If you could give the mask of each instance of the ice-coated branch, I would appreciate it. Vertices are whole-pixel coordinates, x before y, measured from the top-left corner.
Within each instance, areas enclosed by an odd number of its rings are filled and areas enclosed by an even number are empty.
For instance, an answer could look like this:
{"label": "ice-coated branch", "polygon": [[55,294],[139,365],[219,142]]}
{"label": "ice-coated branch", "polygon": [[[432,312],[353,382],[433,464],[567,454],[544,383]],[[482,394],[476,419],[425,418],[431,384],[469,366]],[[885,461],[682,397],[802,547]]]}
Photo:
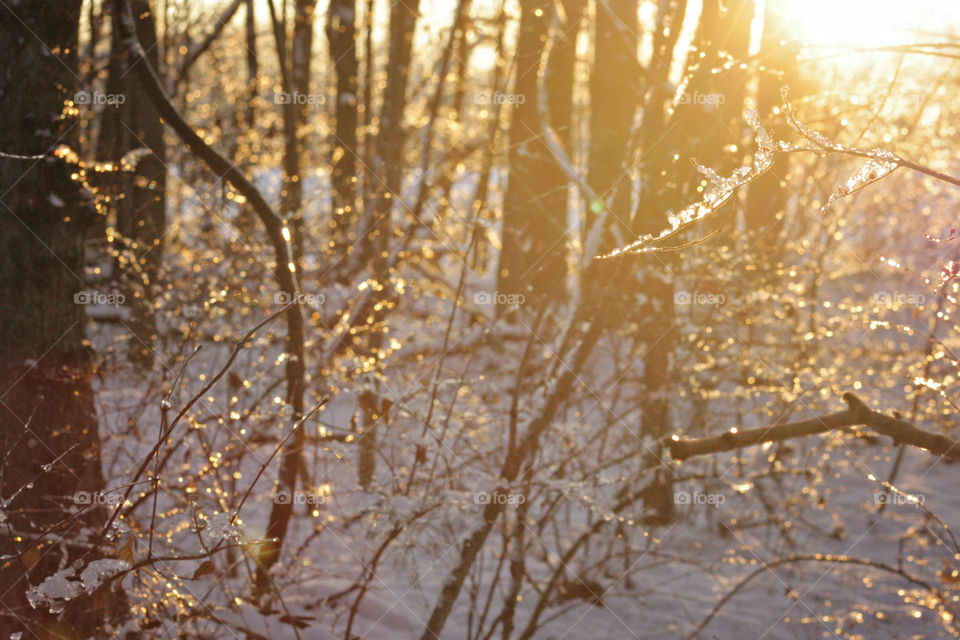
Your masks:
{"label": "ice-coated branch", "polygon": [[278,278],[289,294],[296,294],[295,277],[289,268],[291,261],[291,252],[283,230],[287,228],[283,221],[266,201],[262,194],[235,164],[206,143],[186,121],[166,95],[160,80],[146,59],[136,35],[129,7],[128,0],[114,0],[114,9],[122,40],[128,56],[131,70],[137,78],[144,92],[156,108],[165,122],[170,126],[193,153],[217,175],[231,184],[249,203],[264,225],[277,253],[277,268]]}
{"label": "ice-coated branch", "polygon": [[[136,34],[128,0],[113,0],[114,15],[130,65],[144,92],[167,124],[174,130],[190,151],[218,176],[231,184],[247,201],[264,226],[275,254],[274,274],[288,300],[299,300],[298,278],[291,245],[291,230],[286,219],[277,214],[254,184],[235,164],[204,141],[177,110],[165,93],[161,82],[145,56]],[[293,408],[294,420],[300,420],[304,414],[304,402],[306,355],[304,318],[299,304],[288,304],[285,308],[287,331],[285,342],[286,360],[286,403]],[[272,541],[260,556],[260,575],[265,573],[278,557],[292,512],[292,504],[274,503],[267,527],[268,536]],[[303,440],[303,429],[294,429],[292,441],[283,453],[280,466],[279,485],[292,492],[296,483]]]}
{"label": "ice-coated branch", "polygon": [[756,179],[770,169],[777,154],[794,150],[793,146],[786,142],[774,141],[761,123],[758,112],[752,109],[745,112],[746,121],[753,130],[757,149],[754,154],[752,163],[738,168],[729,176],[723,177],[711,169],[695,163],[698,169],[706,178],[710,185],[706,190],[702,199],[667,215],[670,226],[659,233],[642,235],[635,241],[601,258],[610,258],[625,254],[645,253],[656,250],[653,244],[670,238],[689,226],[702,220],[728,202],[739,188]]}
{"label": "ice-coated branch", "polygon": [[643,235],[633,242],[598,259],[612,258],[622,255],[666,250],[656,244],[676,235],[692,225],[706,218],[728,202],[739,188],[751,182],[770,169],[776,156],[783,153],[804,152],[848,155],[867,159],[866,163],[830,196],[821,213],[838,200],[848,196],[886,177],[901,166],[960,188],[960,179],[902,157],[888,150],[878,148],[866,149],[842,145],[809,128],[796,117],[795,110],[787,98],[787,87],[782,92],[787,120],[791,126],[810,146],[797,146],[781,140],[773,140],[763,127],[755,110],[748,110],[745,114],[746,121],[753,130],[757,147],[751,164],[742,166],[726,177],[718,175],[714,170],[695,163],[698,169],[706,178],[709,184],[700,200],[667,215],[670,226],[658,233]]}
{"label": "ice-coated branch", "polygon": [[703,629],[716,615],[722,607],[726,604],[754,579],[769,571],[774,575],[772,571],[776,567],[804,563],[829,563],[833,566],[839,564],[867,567],[900,576],[907,581],[928,591],[941,601],[949,601],[947,594],[938,589],[930,583],[908,573],[900,567],[872,560],[843,555],[820,554],[794,555],[761,563],[759,567],[745,577],[719,601],[706,617],[686,636],[684,640],[694,640]]}
{"label": "ice-coated branch", "polygon": [[906,444],[954,460],[960,460],[960,442],[952,438],[921,429],[898,417],[891,417],[871,409],[852,393],[847,392],[842,396],[848,407],[845,411],[827,414],[795,422],[742,430],[733,428],[722,434],[700,438],[682,438],[676,435],[662,439],[662,445],[669,450],[673,459],[684,460],[692,457],[724,452],[771,442],[777,442],[855,426],[865,426],[884,436],[890,436],[896,444]]}
{"label": "ice-coated branch", "polygon": [[[134,488],[145,473],[150,462],[159,452],[190,409],[214,387],[230,369],[240,353],[258,331],[277,317],[285,313],[286,306],[263,320],[246,333],[240,340],[236,342],[226,362],[206,383],[199,392],[195,393],[176,415],[170,425],[166,427],[149,452],[142,459],[132,478],[128,483],[122,497],[101,532],[98,544],[94,551],[107,541],[107,535],[129,498]],[[169,410],[168,394],[161,403],[161,409],[165,412]]]}

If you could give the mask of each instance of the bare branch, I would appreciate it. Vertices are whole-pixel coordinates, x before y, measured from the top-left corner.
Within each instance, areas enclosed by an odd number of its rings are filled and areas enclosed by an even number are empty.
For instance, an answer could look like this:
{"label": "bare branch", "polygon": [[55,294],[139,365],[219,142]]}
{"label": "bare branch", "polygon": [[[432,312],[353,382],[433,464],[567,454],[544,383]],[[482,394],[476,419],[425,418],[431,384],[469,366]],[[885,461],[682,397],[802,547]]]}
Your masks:
{"label": "bare branch", "polygon": [[[215,24],[209,33],[202,39],[191,44],[184,58],[177,69],[177,80],[183,80],[193,65],[199,58],[212,44],[219,36],[242,4],[243,0],[234,0],[220,15],[215,18]],[[175,84],[171,84],[170,91],[175,92]]]}
{"label": "bare branch", "polygon": [[814,563],[824,563],[853,565],[871,568],[900,576],[907,581],[928,591],[943,602],[949,602],[947,594],[939,590],[931,584],[907,573],[900,568],[872,560],[841,555],[831,555],[817,554],[815,555],[796,555],[767,562],[763,562],[761,566],[748,575],[720,600],[706,617],[686,636],[686,640],[694,640],[700,632],[716,615],[722,607],[726,604],[752,580],[777,567],[809,562]]}
{"label": "bare branch", "polygon": [[700,438],[681,438],[676,435],[663,439],[662,443],[676,460],[683,460],[691,457],[723,452],[770,442],[776,442],[856,426],[869,427],[881,435],[892,437],[895,444],[907,444],[953,460],[960,460],[960,442],[949,437],[923,430],[898,417],[891,417],[870,409],[855,394],[847,392],[842,397],[848,406],[847,410],[815,417],[807,420],[743,430],[733,428],[722,434]]}

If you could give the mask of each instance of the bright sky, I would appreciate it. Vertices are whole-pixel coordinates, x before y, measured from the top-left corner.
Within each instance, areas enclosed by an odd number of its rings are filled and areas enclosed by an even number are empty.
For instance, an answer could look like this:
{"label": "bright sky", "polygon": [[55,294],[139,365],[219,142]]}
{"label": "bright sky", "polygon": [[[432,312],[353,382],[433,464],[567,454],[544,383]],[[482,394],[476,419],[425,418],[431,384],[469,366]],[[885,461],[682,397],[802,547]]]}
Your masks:
{"label": "bright sky", "polygon": [[[795,26],[793,35],[806,44],[823,47],[872,47],[920,42],[937,42],[954,33],[960,34],[960,0],[782,0]],[[426,27],[434,37],[448,29],[458,0],[421,0],[421,28]],[[472,10],[487,15],[495,13],[501,5],[501,0],[474,0]],[[474,52],[474,64],[485,66],[493,62],[493,50],[481,48]],[[640,0],[642,18],[647,22],[656,3],[652,0]],[[700,0],[689,0],[688,18],[694,18],[700,12]],[[387,14],[388,0],[377,0],[378,13],[382,20]],[[518,0],[507,1],[507,11],[518,12]],[[322,16],[326,13],[327,0],[319,0],[317,10]],[[220,8],[227,3],[223,0],[204,0]],[[386,25],[382,23],[378,26],[384,36]],[[265,17],[265,7],[261,6],[260,17]]]}
{"label": "bright sky", "polygon": [[791,0],[786,3],[797,22],[803,41],[812,44],[838,46],[871,47],[919,42],[942,41],[947,34],[960,32],[960,0]]}

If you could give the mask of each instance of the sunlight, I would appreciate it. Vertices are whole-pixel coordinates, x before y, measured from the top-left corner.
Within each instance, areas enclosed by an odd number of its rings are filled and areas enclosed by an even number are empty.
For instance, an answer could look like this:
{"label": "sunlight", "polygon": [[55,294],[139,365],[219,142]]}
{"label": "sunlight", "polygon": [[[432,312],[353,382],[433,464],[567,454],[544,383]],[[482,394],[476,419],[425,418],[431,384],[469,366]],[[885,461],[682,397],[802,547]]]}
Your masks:
{"label": "sunlight", "polygon": [[493,68],[496,64],[498,55],[495,47],[486,44],[476,47],[473,51],[471,57],[471,63],[480,70],[488,70]]}
{"label": "sunlight", "polygon": [[795,638],[960,638],[960,387],[960,0],[0,0],[0,50],[9,52],[0,93],[0,579],[0,638],[101,638],[412,639]]}
{"label": "sunlight", "polygon": [[960,4],[954,0],[915,0],[911,2],[896,0],[806,0],[802,2],[785,3],[788,13],[802,33],[800,37],[807,44],[815,46],[840,47],[877,47],[935,40],[946,32],[954,31],[960,20]]}

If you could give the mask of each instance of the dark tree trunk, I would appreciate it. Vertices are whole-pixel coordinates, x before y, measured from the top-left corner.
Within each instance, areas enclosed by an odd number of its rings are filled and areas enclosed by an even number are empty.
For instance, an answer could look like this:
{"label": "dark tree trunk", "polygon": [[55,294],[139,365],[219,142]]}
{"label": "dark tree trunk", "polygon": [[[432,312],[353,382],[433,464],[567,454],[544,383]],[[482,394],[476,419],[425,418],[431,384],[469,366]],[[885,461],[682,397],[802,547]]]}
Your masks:
{"label": "dark tree trunk", "polygon": [[738,66],[748,58],[753,7],[753,0],[704,0],[694,43],[693,59],[688,65],[689,81],[672,119],[673,128],[668,134],[670,151],[678,155],[668,173],[669,182],[673,183],[671,196],[682,198],[679,207],[696,198],[696,186],[701,180],[700,174],[690,162],[691,157],[724,175],[740,163],[742,155],[740,149],[747,72]]}
{"label": "dark tree trunk", "polygon": [[[509,179],[504,204],[502,232],[503,241],[499,264],[497,289],[500,294],[529,296],[545,300],[557,300],[564,297],[566,280],[568,179],[544,141],[539,110],[538,71],[554,13],[553,2],[545,0],[523,0],[521,8],[514,93],[503,97],[499,94],[491,95],[491,101],[506,99],[506,107],[512,111],[510,135]],[[545,83],[552,127],[569,150],[572,109],[573,68],[580,10],[576,11],[563,30],[564,35],[551,50]]]}
{"label": "dark tree trunk", "polygon": [[256,123],[256,104],[258,95],[259,75],[259,63],[257,55],[257,40],[256,27],[255,4],[254,0],[245,0],[245,29],[247,53],[247,67],[248,101],[244,115],[247,127],[253,129]]}
{"label": "dark tree trunk", "polygon": [[[296,273],[301,273],[303,236],[302,201],[302,177],[300,173],[301,140],[300,129],[306,124],[308,104],[295,104],[293,100],[283,104],[285,125],[284,186],[281,199],[281,214],[284,221],[290,221],[293,229],[292,254]],[[291,60],[288,89],[291,97],[296,93],[305,95],[309,92],[311,65],[315,0],[297,0],[293,37],[291,43]],[[255,591],[258,597],[268,592],[269,585],[269,572],[277,561],[285,541],[293,509],[293,501],[275,501],[271,508],[266,534],[272,541],[262,547],[255,582]],[[299,420],[304,413],[304,375],[305,365],[301,358],[302,353],[293,346],[303,344],[303,329],[299,322],[296,329],[297,335],[287,334],[286,346],[289,356],[286,373],[288,381],[286,402],[292,408],[294,420]],[[292,494],[297,485],[298,474],[301,468],[304,440],[303,429],[297,429],[282,454],[276,489]],[[278,47],[286,40],[278,38]]]}
{"label": "dark tree trunk", "polygon": [[[372,169],[374,177],[369,184],[381,185],[361,221],[361,257],[376,281],[385,282],[388,276],[385,255],[389,231],[393,228],[392,212],[395,199],[401,192],[404,167],[404,152],[405,135],[403,118],[407,102],[406,97],[413,37],[415,31],[419,0],[395,3],[391,8],[390,23],[390,44],[386,86]],[[359,438],[358,482],[366,487],[374,477],[377,425],[387,410],[375,388],[361,393],[359,407],[362,415]],[[375,358],[383,344],[383,309],[375,312],[371,318],[368,350]]]}
{"label": "dark tree trunk", "polygon": [[[686,11],[686,0],[662,3],[653,41],[654,53],[648,79],[649,88],[640,131],[640,142],[644,153],[640,173],[642,186],[637,210],[627,218],[630,236],[662,229],[669,207],[678,205],[668,195],[674,183],[670,170],[673,163],[673,150],[668,148],[663,139],[671,137],[672,127],[666,120],[666,106],[673,97],[664,92],[673,55],[675,41]],[[639,342],[645,350],[643,354],[644,369],[641,393],[642,436],[654,437],[671,429],[668,399],[670,362],[674,346],[673,317],[673,285],[661,260],[640,257],[634,264],[641,273],[639,288],[646,302],[637,309]],[[672,478],[669,473],[659,473],[649,484],[644,500],[651,521],[663,523],[673,519]],[[648,451],[646,455],[650,466],[659,466],[659,461]]]}
{"label": "dark tree trunk", "polygon": [[[638,0],[614,0],[605,3],[609,10],[597,3],[594,36],[595,57],[590,82],[590,140],[588,174],[589,184],[599,197],[606,201],[611,200],[609,226],[626,229],[630,214],[631,190],[628,153],[633,122],[640,99],[639,76],[636,63],[638,23]],[[592,226],[602,208],[596,203],[591,203],[588,228]],[[603,246],[613,248],[608,240]]]}
{"label": "dark tree trunk", "polygon": [[[797,42],[790,42],[789,25],[783,23],[783,6],[774,0],[767,0],[764,15],[763,32],[760,51],[760,63],[763,68],[758,82],[757,105],[761,119],[774,136],[785,137],[789,128],[782,116],[777,119],[774,109],[783,104],[780,91],[783,86],[792,85],[792,98],[796,99],[798,94]],[[790,157],[782,153],[775,161],[771,169],[749,185],[745,218],[746,228],[756,251],[775,261],[778,257],[787,199],[786,181],[789,176]]]}
{"label": "dark tree trunk", "polygon": [[[258,113],[261,104],[259,75],[260,71],[260,64],[258,56],[258,45],[255,0],[244,0],[244,34],[246,46],[246,70],[247,92],[246,104],[242,109],[238,109],[238,118],[243,125],[237,134],[231,149],[231,160],[239,167],[248,171],[251,159],[256,157],[262,149],[256,128]],[[234,224],[238,231],[242,234],[256,233],[257,219],[252,207],[246,205],[239,208]],[[242,143],[245,137],[246,144]]]}
{"label": "dark tree trunk", "polygon": [[[640,71],[636,58],[639,32],[637,0],[597,1],[593,5],[595,16],[592,35],[594,54],[588,90],[590,103],[587,180],[596,200],[587,203],[582,232],[585,247],[592,252],[605,252],[615,248],[616,233],[628,233],[631,210],[632,187],[630,178],[633,124],[641,102]],[[579,286],[587,306],[602,309],[603,322],[612,327],[623,315],[625,306],[636,291],[636,286],[621,287],[621,282],[637,277],[631,273],[635,266],[622,261],[592,261],[581,275]]]}
{"label": "dark tree trunk", "polygon": [[[366,0],[363,25],[364,53],[362,60],[363,73],[361,110],[360,115],[360,132],[359,141],[362,145],[363,167],[369,167],[372,162],[376,137],[371,126],[374,119],[373,103],[374,85],[373,77],[376,64],[373,41],[375,5],[374,0]],[[359,205],[364,212],[371,199],[374,191],[370,171],[362,171],[363,183],[362,201]],[[362,237],[362,230],[358,230],[354,233],[357,238]]]}
{"label": "dark tree trunk", "polygon": [[340,261],[351,248],[356,239],[354,228],[357,218],[356,195],[357,191],[358,127],[358,60],[356,52],[356,0],[331,0],[328,11],[326,33],[337,79],[334,140],[332,145],[333,234],[332,243],[333,261]]}
{"label": "dark tree trunk", "polygon": [[[691,162],[691,158],[724,174],[740,161],[739,146],[744,95],[745,75],[738,65],[749,52],[752,1],[744,0],[704,0],[694,39],[694,52],[686,70],[689,81],[670,119],[662,109],[670,98],[653,89],[641,132],[645,150],[640,201],[633,222],[633,234],[657,232],[667,226],[665,215],[701,197],[698,187],[703,179]],[[646,348],[643,378],[642,433],[658,440],[671,430],[670,404],[671,362],[676,337],[672,327],[674,316],[674,284],[660,261],[671,262],[670,256],[639,260],[648,274],[642,283],[647,302],[641,311],[640,331]],[[672,475],[661,472],[643,497],[653,522],[667,522],[673,517]],[[670,21],[680,21],[685,11],[676,7]],[[732,68],[724,70],[727,54],[735,59]],[[659,460],[651,456],[650,465],[659,465]],[[658,69],[664,74],[666,64]]]}
{"label": "dark tree trunk", "polygon": [[390,217],[395,198],[400,194],[404,169],[404,145],[406,138],[403,121],[413,38],[419,4],[418,0],[410,2],[398,2],[391,7],[389,55],[386,84],[379,122],[379,129],[371,165],[374,175],[371,179],[371,185],[375,190],[372,209],[361,224],[364,228],[359,231],[362,238],[363,251],[360,258],[362,263],[382,262],[380,254],[384,248],[391,222]]}
{"label": "dark tree trunk", "polygon": [[60,615],[29,607],[24,591],[57,571],[60,562],[69,565],[80,558],[104,514],[97,508],[76,508],[75,492],[103,489],[93,391],[90,386],[91,354],[85,338],[83,237],[96,215],[91,199],[71,177],[78,169],[51,152],[67,138],[74,124],[62,116],[65,101],[73,99],[77,86],[77,47],[81,0],[62,0],[52,3],[35,0],[0,7],[0,48],[6,57],[0,84],[0,152],[38,158],[19,158],[0,154],[0,344],[0,491],[5,504],[0,524],[0,637],[21,631],[29,638],[102,637],[103,610],[86,597],[76,598]]}
{"label": "dark tree trunk", "polygon": [[[131,361],[150,368],[154,357],[153,346],[157,331],[154,313],[155,301],[162,290],[161,275],[165,228],[166,152],[163,136],[163,124],[155,108],[128,71],[124,45],[120,40],[119,29],[111,22],[111,52],[106,89],[107,96],[122,96],[122,102],[115,108],[108,104],[102,111],[101,130],[98,142],[98,154],[101,159],[117,162],[129,152],[143,147],[152,152],[138,159],[133,170],[122,174],[118,192],[113,195],[116,230],[121,238],[118,269],[132,313],[129,328],[132,334],[128,350]],[[144,47],[151,66],[158,70],[159,55],[156,22],[148,0],[131,0],[138,38]]]}
{"label": "dark tree trunk", "polygon": [[313,110],[310,101],[297,102],[296,95],[307,96],[310,92],[310,88],[314,18],[316,0],[296,0],[294,12],[294,25],[289,54],[288,92],[292,99],[283,105],[285,146],[283,163],[284,179],[280,209],[281,217],[290,221],[293,231],[293,254],[298,268],[302,266],[303,220],[302,206],[303,192],[301,169],[303,130],[308,124],[309,116]]}

